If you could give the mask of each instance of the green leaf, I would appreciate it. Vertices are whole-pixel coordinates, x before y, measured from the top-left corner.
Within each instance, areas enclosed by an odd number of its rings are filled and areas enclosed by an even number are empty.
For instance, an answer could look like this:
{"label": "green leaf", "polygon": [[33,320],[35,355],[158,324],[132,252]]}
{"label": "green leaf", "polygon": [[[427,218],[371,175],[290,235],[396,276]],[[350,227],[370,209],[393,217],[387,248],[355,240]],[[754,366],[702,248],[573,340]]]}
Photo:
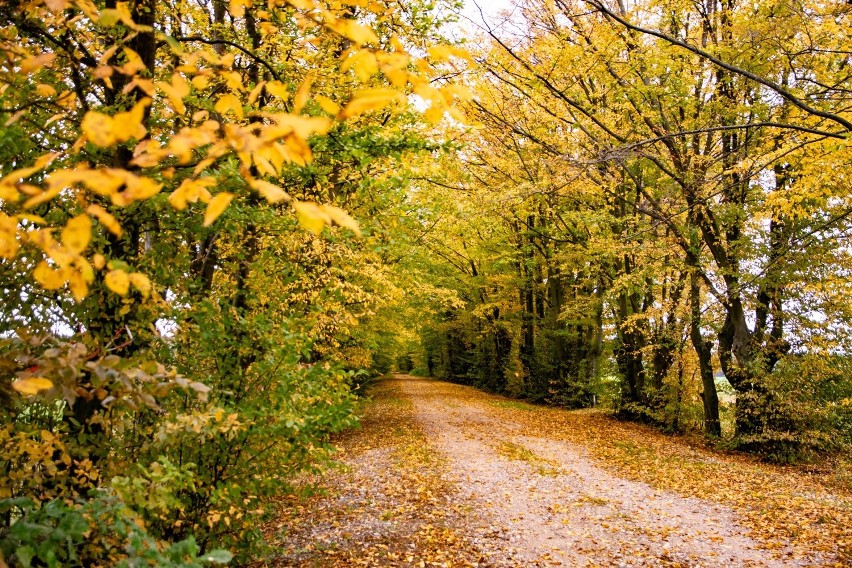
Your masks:
{"label": "green leaf", "polygon": [[15,555],[18,560],[24,568],[31,566],[32,560],[35,554],[34,550],[29,546],[22,546],[15,551]]}
{"label": "green leaf", "polygon": [[233,558],[233,554],[226,550],[218,549],[209,552],[202,557],[202,560],[215,564],[226,564],[230,562]]}

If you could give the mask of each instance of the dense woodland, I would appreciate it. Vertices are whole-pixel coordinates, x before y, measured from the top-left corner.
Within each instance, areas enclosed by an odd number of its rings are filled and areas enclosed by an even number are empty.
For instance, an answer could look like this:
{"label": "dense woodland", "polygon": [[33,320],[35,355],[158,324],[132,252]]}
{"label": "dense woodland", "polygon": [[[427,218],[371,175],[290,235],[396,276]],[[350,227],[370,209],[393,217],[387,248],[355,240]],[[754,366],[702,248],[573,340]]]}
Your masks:
{"label": "dense woodland", "polygon": [[843,1],[520,0],[506,17],[473,27],[452,1],[0,0],[0,478],[0,561],[16,565],[198,565],[247,561],[264,552],[260,527],[297,475],[322,469],[330,454],[329,436],[354,425],[362,385],[395,368],[567,408],[596,407],[674,432],[700,433],[714,443],[786,462],[841,457],[852,445],[851,258],[848,240],[852,222],[852,5]]}
{"label": "dense woodland", "polygon": [[449,158],[442,197],[433,197],[433,208],[445,211],[425,241],[438,262],[445,265],[446,286],[457,289],[465,307],[451,309],[424,335],[429,373],[568,407],[582,407],[607,398],[621,416],[646,420],[674,430],[698,428],[717,438],[723,431],[716,377],[723,375],[737,397],[730,431],[739,445],[782,460],[849,442],[849,217],[850,48],[848,4],[640,2],[635,6],[589,2],[530,3],[516,10],[512,22],[486,31],[492,43],[480,56],[469,111],[478,128],[465,137],[463,149]]}

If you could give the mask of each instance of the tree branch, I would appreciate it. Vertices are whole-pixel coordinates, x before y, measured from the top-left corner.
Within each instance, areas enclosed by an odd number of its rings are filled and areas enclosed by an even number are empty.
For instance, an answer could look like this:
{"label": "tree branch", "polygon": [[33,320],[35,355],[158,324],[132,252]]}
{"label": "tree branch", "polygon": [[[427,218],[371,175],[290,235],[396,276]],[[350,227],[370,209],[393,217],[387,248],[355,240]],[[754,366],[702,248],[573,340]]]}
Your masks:
{"label": "tree branch", "polygon": [[769,88],[798,108],[809,114],[829,120],[843,126],[846,131],[852,133],[852,122],[836,114],[818,109],[813,107],[794,95],[786,88],[771,80],[726,62],[706,51],[681,40],[659,31],[653,30],[636,25],[611,10],[600,0],[583,0],[605,15],[631,30],[658,38],[687,50],[730,72],[747,78]]}
{"label": "tree branch", "polygon": [[251,58],[263,65],[272,75],[278,82],[284,82],[278,72],[264,59],[254,53],[250,50],[234,42],[220,39],[210,39],[199,36],[177,36],[173,38],[180,42],[198,42],[210,45],[228,45],[238,49]]}

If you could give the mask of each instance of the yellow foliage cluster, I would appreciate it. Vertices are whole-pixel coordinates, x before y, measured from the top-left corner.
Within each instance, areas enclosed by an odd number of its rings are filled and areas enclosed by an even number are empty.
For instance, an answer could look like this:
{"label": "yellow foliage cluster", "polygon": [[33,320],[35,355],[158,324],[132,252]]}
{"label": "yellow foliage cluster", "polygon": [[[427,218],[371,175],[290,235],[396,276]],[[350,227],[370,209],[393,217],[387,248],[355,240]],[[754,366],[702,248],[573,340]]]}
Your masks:
{"label": "yellow foliage cluster", "polygon": [[[0,199],[28,210],[63,196],[73,196],[83,208],[65,227],[54,227],[36,215],[0,213],[0,256],[13,261],[24,243],[33,243],[46,255],[31,274],[38,284],[53,291],[66,285],[78,301],[85,297],[96,276],[108,263],[86,253],[95,220],[117,238],[123,233],[118,215],[96,198],[105,196],[114,207],[124,207],[155,196],[168,185],[175,168],[189,166],[198,177],[184,180],[169,196],[168,202],[179,211],[198,201],[207,204],[202,224],[211,225],[240,194],[230,191],[215,192],[219,180],[202,174],[215,164],[236,156],[245,183],[270,203],[291,202],[303,227],[317,233],[332,222],[358,232],[358,224],[338,207],[294,200],[273,181],[286,165],[308,165],[313,159],[309,138],[327,134],[335,125],[381,109],[406,107],[409,92],[431,102],[425,117],[437,123],[447,111],[462,119],[454,104],[469,95],[459,86],[432,86],[431,79],[438,72],[424,60],[413,57],[395,35],[388,50],[381,46],[373,29],[321,3],[305,0],[282,3],[274,0],[260,7],[257,2],[233,0],[228,7],[233,18],[245,18],[248,7],[259,20],[271,22],[281,10],[288,10],[302,29],[335,34],[352,43],[340,56],[340,73],[352,72],[364,87],[353,90],[346,101],[315,90],[316,75],[309,73],[294,94],[279,78],[262,79],[248,86],[236,70],[238,50],[189,50],[164,33],[134,22],[131,4],[121,2],[114,8],[99,9],[87,0],[33,0],[21,9],[56,26],[87,24],[103,30],[125,25],[135,34],[154,33],[167,42],[177,63],[165,78],[156,79],[139,54],[126,43],[104,44],[93,39],[89,48],[97,60],[96,77],[135,101],[128,110],[113,112],[90,109],[83,114],[73,145],[44,155],[0,179]],[[57,52],[31,53],[10,41],[0,44],[5,57],[17,63],[20,75],[59,74]],[[132,147],[132,159],[123,167],[89,166],[78,158],[88,152],[87,143],[106,151],[121,147]],[[103,275],[106,286],[118,294],[127,294],[131,284],[147,295],[152,286],[140,274],[111,269]],[[38,94],[68,110],[51,120],[64,121],[84,103],[70,90],[61,92],[47,84],[39,83]],[[454,46],[432,46],[428,56],[437,63],[470,56]],[[173,132],[149,125],[152,111],[187,124]],[[347,3],[383,19],[388,7],[376,2]],[[211,107],[198,109],[197,98],[206,96],[214,84],[219,93]],[[312,100],[323,114],[306,111]],[[25,112],[15,114],[10,123],[23,119]],[[382,76],[389,86],[380,86]]]}

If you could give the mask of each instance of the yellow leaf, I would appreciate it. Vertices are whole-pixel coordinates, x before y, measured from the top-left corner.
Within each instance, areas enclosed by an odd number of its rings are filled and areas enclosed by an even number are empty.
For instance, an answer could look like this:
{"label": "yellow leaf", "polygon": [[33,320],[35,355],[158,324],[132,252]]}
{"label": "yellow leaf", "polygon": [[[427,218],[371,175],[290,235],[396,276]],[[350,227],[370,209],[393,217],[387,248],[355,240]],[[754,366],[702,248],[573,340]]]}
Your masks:
{"label": "yellow leaf", "polygon": [[287,158],[294,163],[304,166],[312,161],[312,152],[310,147],[304,138],[292,135],[285,137],[285,146],[287,153]]}
{"label": "yellow leaf", "polygon": [[322,208],[333,222],[343,227],[350,229],[357,234],[360,235],[360,228],[357,222],[344,210],[332,205],[323,205]]}
{"label": "yellow leaf", "polygon": [[20,64],[21,73],[28,74],[37,70],[46,65],[50,64],[56,57],[56,53],[42,53],[42,54],[24,59]]}
{"label": "yellow leaf", "polygon": [[86,214],[82,214],[70,219],[62,231],[62,244],[73,253],[81,253],[89,244],[91,237],[91,219]]}
{"label": "yellow leaf", "polygon": [[251,0],[230,0],[229,7],[229,12],[232,17],[236,18],[240,18],[244,16],[246,6],[250,7],[252,4]]}
{"label": "yellow leaf", "polygon": [[449,60],[452,56],[452,51],[450,46],[446,45],[436,45],[428,48],[428,53],[429,57],[438,61],[444,61]]}
{"label": "yellow leaf", "polygon": [[265,85],[266,81],[260,81],[250,92],[246,103],[250,106],[254,105],[258,98]]}
{"label": "yellow leaf", "polygon": [[52,96],[56,94],[56,90],[52,86],[45,84],[39,84],[36,86],[36,90],[39,96],[44,97],[48,97]]}
{"label": "yellow leaf", "polygon": [[267,115],[274,120],[279,128],[271,127],[265,128],[262,134],[264,140],[270,141],[279,138],[284,137],[288,134],[293,133],[302,139],[306,139],[313,134],[325,134],[330,128],[333,122],[327,117],[309,117],[286,113]]}
{"label": "yellow leaf", "polygon": [[112,291],[117,294],[124,296],[129,292],[129,288],[130,282],[128,274],[124,271],[119,269],[109,271],[104,278],[105,285]]}
{"label": "yellow leaf", "polygon": [[[8,182],[0,181],[0,199],[5,201],[14,203],[19,199],[20,195],[19,188],[13,183]],[[28,186],[32,188],[37,189],[32,186]]]}
{"label": "yellow leaf", "polygon": [[203,224],[205,227],[211,225],[225,210],[234,197],[234,194],[227,192],[223,192],[214,196],[209,202],[206,209],[204,217]]}
{"label": "yellow leaf", "polygon": [[403,69],[390,68],[383,71],[386,76],[390,82],[392,86],[399,88],[403,87],[408,83],[409,75],[407,71]]}
{"label": "yellow leaf", "polygon": [[82,272],[72,271],[69,276],[68,284],[73,296],[78,302],[84,299],[88,292],[88,285],[86,281],[86,275]]}
{"label": "yellow leaf", "polygon": [[438,104],[444,104],[445,100],[439,89],[434,87],[426,81],[424,81],[414,86],[414,93],[425,100]]}
{"label": "yellow leaf", "polygon": [[142,295],[146,297],[150,294],[152,287],[150,280],[146,275],[138,272],[132,272],[128,277],[130,282]]}
{"label": "yellow leaf", "polygon": [[340,111],[340,106],[331,99],[325,96],[321,95],[314,96],[314,98],[318,104],[319,104],[323,111],[331,115],[337,115]]}
{"label": "yellow leaf", "polygon": [[117,113],[113,118],[116,130],[116,137],[118,142],[125,142],[133,138],[142,139],[145,135],[147,131],[143,124],[145,116],[145,109],[151,105],[151,99],[147,98],[143,98],[132,107],[129,111]]}
{"label": "yellow leaf", "polygon": [[225,80],[226,85],[229,90],[236,92],[241,92],[245,90],[244,80],[242,74],[236,71],[219,71],[218,75]]}
{"label": "yellow leaf", "polygon": [[230,109],[239,120],[243,119],[243,109],[240,100],[236,95],[229,93],[220,97],[214,107],[215,111],[223,115],[225,115]]}
{"label": "yellow leaf", "polygon": [[122,230],[120,225],[116,218],[100,205],[92,204],[86,210],[89,214],[98,219],[99,222],[108,230],[116,236],[121,236]]}
{"label": "yellow leaf", "polygon": [[344,18],[338,18],[327,22],[327,27],[357,44],[375,43],[379,43],[379,39],[372,29],[358,23],[352,19]]}
{"label": "yellow leaf", "polygon": [[257,191],[270,203],[276,203],[282,201],[289,201],[290,199],[289,195],[281,188],[276,185],[266,181],[257,179],[251,179],[249,182],[250,186]]}
{"label": "yellow leaf", "polygon": [[372,89],[365,89],[356,93],[354,97],[340,113],[340,118],[345,119],[371,111],[380,109],[395,101],[404,101],[405,97],[401,92],[388,88],[376,88]]}
{"label": "yellow leaf", "polygon": [[266,84],[266,91],[276,97],[284,101],[289,100],[290,95],[289,91],[286,86],[282,83],[278,81],[271,81]]}
{"label": "yellow leaf", "polygon": [[66,9],[70,3],[69,0],[45,0],[45,5],[50,11],[54,13],[58,13]]}
{"label": "yellow leaf", "polygon": [[286,0],[286,3],[298,9],[305,10],[311,10],[315,8],[315,4],[314,4],[313,0]]}
{"label": "yellow leaf", "polygon": [[210,82],[210,78],[206,76],[202,75],[197,75],[192,78],[191,82],[194,87],[200,90],[206,88]]}
{"label": "yellow leaf", "polygon": [[182,100],[190,94],[190,87],[186,80],[178,73],[173,73],[172,78],[170,83],[160,82],[156,84],[168,97],[171,106],[176,113],[182,114],[187,110]]}
{"label": "yellow leaf", "polygon": [[104,51],[101,55],[98,60],[98,65],[102,66],[106,66],[121,46],[120,44],[116,43]]}
{"label": "yellow leaf", "polygon": [[111,195],[114,204],[122,206],[126,205],[134,201],[138,201],[146,199],[158,194],[163,185],[150,178],[133,175],[128,172],[125,179],[126,183],[126,187],[125,191]]}
{"label": "yellow leaf", "polygon": [[448,104],[452,103],[454,98],[464,101],[472,99],[472,94],[468,88],[463,85],[455,85],[449,85],[442,87],[439,89],[445,100]]}
{"label": "yellow leaf", "polygon": [[325,225],[330,224],[332,221],[330,216],[322,207],[317,204],[312,202],[294,201],[292,205],[297,213],[298,220],[301,226],[315,234],[319,235],[322,231]]}
{"label": "yellow leaf", "polygon": [[298,114],[304,107],[309,97],[311,85],[314,79],[313,74],[308,74],[298,88],[294,96],[293,107],[293,113]]}
{"label": "yellow leaf", "polygon": [[371,51],[367,49],[363,49],[358,51],[352,56],[347,59],[341,66],[341,71],[345,72],[350,68],[354,68],[357,78],[362,82],[367,82],[371,77],[377,73],[379,69],[376,55]]}
{"label": "yellow leaf", "polygon": [[77,97],[75,92],[67,90],[59,94],[56,99],[56,103],[63,108],[67,110],[71,110],[75,108],[77,103]]}
{"label": "yellow leaf", "polygon": [[41,261],[33,271],[32,276],[45,290],[55,290],[63,286],[66,281],[64,270],[58,270],[51,267],[46,261]]}
{"label": "yellow leaf", "polygon": [[41,391],[53,388],[53,383],[48,379],[41,377],[33,377],[29,378],[17,379],[12,384],[12,388],[18,392],[27,395],[36,395]]}
{"label": "yellow leaf", "polygon": [[216,183],[216,179],[212,177],[203,177],[196,179],[186,179],[181,184],[168,198],[171,205],[176,209],[181,210],[185,209],[188,203],[195,203],[200,199],[207,202],[210,198],[210,194],[207,188],[214,186]]}
{"label": "yellow leaf", "polygon": [[143,98],[131,110],[118,113],[113,117],[94,111],[87,112],[81,124],[81,129],[84,135],[95,145],[101,147],[107,147],[118,142],[125,142],[133,138],[142,138],[147,132],[143,124],[145,110],[151,103],[151,99]]}
{"label": "yellow leaf", "polygon": [[101,147],[106,147],[110,146],[116,142],[116,137],[114,131],[114,124],[111,116],[94,111],[89,111],[85,115],[81,124],[81,130],[94,145]]}
{"label": "yellow leaf", "polygon": [[449,61],[453,56],[473,63],[475,61],[470,54],[465,50],[458,47],[447,45],[436,45],[428,48],[428,53],[431,58],[437,61]]}
{"label": "yellow leaf", "polygon": [[51,174],[49,180],[51,185],[60,185],[64,187],[70,187],[81,182],[87,186],[92,192],[102,196],[110,196],[124,186],[127,178],[130,174],[125,170],[117,168],[104,168],[93,170],[79,166],[73,170],[60,170]]}
{"label": "yellow leaf", "polygon": [[20,247],[17,236],[17,230],[18,222],[15,216],[9,216],[0,211],[0,257],[10,260],[14,259]]}
{"label": "yellow leaf", "polygon": [[104,256],[100,254],[95,254],[92,259],[94,266],[99,270],[103,268],[106,264],[106,260]]}
{"label": "yellow leaf", "polygon": [[28,209],[51,200],[61,192],[63,188],[59,187],[53,187],[26,200],[23,204],[24,208]]}
{"label": "yellow leaf", "polygon": [[252,156],[253,161],[258,171],[262,175],[268,175],[273,176],[278,175],[279,172],[270,160],[264,155],[269,153],[268,149],[264,148],[263,151],[255,152]]}
{"label": "yellow leaf", "polygon": [[119,72],[125,75],[132,76],[146,69],[146,67],[140,56],[132,49],[125,47],[124,52],[127,62],[118,68]]}
{"label": "yellow leaf", "polygon": [[424,112],[424,116],[428,122],[432,124],[436,124],[440,123],[444,116],[446,108],[433,102],[428,109]]}
{"label": "yellow leaf", "polygon": [[22,168],[11,172],[0,180],[0,183],[5,184],[12,184],[24,178],[26,178],[50,164],[57,156],[59,154],[53,153],[41,155],[36,161],[33,166]]}

